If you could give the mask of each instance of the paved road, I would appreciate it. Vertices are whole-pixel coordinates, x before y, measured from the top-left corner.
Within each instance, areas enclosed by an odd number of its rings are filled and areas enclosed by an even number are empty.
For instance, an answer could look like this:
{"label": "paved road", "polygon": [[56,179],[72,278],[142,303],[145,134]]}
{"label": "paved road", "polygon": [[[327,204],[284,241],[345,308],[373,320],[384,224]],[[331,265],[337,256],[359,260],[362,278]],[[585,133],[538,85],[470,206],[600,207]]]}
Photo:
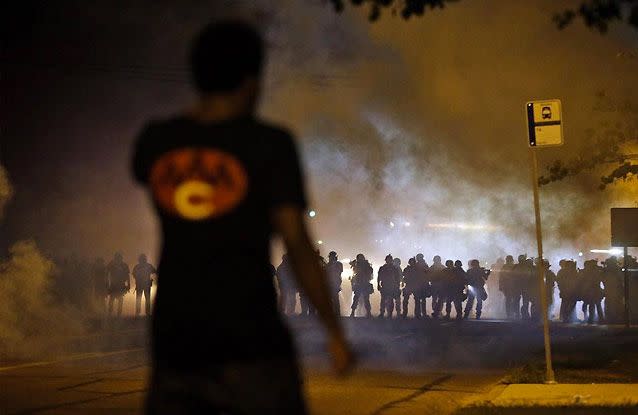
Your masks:
{"label": "paved road", "polygon": [[[379,414],[450,413],[464,400],[487,391],[498,382],[510,366],[539,351],[541,340],[537,329],[523,325],[494,322],[440,322],[358,320],[346,320],[348,332],[361,358],[361,367],[348,379],[336,379],[326,372],[327,362],[323,359],[321,336],[316,324],[306,320],[291,320],[305,364],[305,389],[312,414]],[[111,329],[76,338],[69,342],[68,353],[58,357],[36,361],[4,362],[0,368],[0,414],[138,414],[142,405],[148,371],[144,323],[129,321]],[[610,343],[627,341],[627,332],[606,328],[573,326],[554,329],[556,342],[601,341]]]}
{"label": "paved road", "polygon": [[[146,353],[142,348],[116,352],[75,355],[54,361],[32,362],[0,369],[0,407],[3,414],[137,414],[142,405],[148,368],[146,364]],[[359,370],[347,379],[337,379],[330,374],[316,369],[307,369],[305,376],[305,389],[312,414],[412,414],[421,412],[425,407],[438,414],[450,413],[457,403],[474,394],[487,391],[500,377],[500,372],[467,374],[436,372],[410,373],[364,369]]]}

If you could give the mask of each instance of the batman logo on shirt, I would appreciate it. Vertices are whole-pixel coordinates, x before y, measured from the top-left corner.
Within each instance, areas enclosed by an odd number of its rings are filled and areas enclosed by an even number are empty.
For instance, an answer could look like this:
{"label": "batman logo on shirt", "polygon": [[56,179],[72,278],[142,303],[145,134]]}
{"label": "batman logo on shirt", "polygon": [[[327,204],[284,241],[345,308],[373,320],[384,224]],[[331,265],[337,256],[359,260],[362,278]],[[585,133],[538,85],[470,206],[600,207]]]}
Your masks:
{"label": "batman logo on shirt", "polygon": [[156,160],[152,166],[149,177],[151,190],[156,201],[160,208],[169,213],[188,220],[202,220],[220,217],[234,209],[245,198],[248,188],[248,181],[246,172],[242,164],[235,156],[219,150],[208,148],[182,148],[165,153]]}

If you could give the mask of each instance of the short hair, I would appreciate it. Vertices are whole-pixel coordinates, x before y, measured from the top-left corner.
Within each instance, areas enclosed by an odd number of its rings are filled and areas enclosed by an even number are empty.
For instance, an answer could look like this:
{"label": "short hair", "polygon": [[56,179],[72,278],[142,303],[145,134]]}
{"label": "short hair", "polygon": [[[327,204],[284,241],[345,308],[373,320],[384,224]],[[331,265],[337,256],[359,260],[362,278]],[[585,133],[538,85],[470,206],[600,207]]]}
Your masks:
{"label": "short hair", "polygon": [[236,20],[226,20],[209,23],[199,34],[194,41],[190,56],[190,61],[193,83],[199,93],[230,92],[238,88],[247,78],[260,75],[263,63],[264,51],[262,37],[254,27],[244,22]]}

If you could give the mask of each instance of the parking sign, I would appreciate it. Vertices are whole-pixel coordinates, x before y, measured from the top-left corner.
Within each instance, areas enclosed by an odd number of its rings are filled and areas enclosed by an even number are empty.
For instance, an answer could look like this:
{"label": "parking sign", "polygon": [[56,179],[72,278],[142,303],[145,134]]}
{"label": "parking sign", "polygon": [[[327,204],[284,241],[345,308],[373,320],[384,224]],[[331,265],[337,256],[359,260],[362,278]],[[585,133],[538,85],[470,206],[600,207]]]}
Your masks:
{"label": "parking sign", "polygon": [[527,102],[526,106],[529,146],[534,147],[559,146],[563,144],[562,120],[561,109],[561,102],[557,99],[534,101]]}

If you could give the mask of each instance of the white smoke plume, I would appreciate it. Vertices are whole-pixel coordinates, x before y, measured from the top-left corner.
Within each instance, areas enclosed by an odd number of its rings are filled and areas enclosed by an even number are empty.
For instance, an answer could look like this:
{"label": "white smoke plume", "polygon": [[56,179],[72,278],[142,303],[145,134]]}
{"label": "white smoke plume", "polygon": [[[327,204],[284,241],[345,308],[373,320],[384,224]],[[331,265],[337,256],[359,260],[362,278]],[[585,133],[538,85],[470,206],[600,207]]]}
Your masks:
{"label": "white smoke plume", "polygon": [[[80,324],[71,311],[55,304],[51,295],[52,278],[55,271],[55,265],[40,252],[34,241],[29,240],[15,242],[9,249],[8,257],[0,260],[0,360],[40,356],[58,351],[63,347],[64,336],[76,334],[81,331]],[[5,169],[0,164],[0,209],[6,205],[13,192]]]}

